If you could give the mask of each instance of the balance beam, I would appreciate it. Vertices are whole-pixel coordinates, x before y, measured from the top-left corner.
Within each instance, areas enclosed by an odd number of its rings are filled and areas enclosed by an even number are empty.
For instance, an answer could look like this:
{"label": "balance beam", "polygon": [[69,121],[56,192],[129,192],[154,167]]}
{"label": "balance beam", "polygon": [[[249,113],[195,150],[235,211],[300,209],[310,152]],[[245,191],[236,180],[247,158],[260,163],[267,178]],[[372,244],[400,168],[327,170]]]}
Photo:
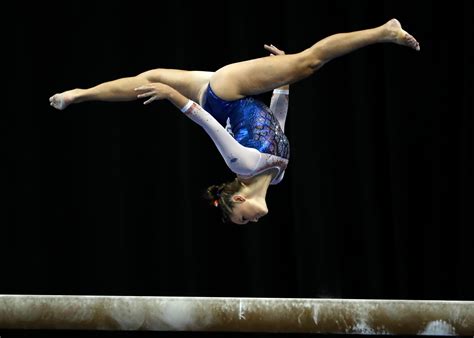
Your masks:
{"label": "balance beam", "polygon": [[25,295],[0,295],[0,329],[57,330],[162,331],[251,332],[349,334],[362,334],[413,335],[474,336],[474,301],[398,300],[330,299],[264,298],[160,297],[124,296]]}

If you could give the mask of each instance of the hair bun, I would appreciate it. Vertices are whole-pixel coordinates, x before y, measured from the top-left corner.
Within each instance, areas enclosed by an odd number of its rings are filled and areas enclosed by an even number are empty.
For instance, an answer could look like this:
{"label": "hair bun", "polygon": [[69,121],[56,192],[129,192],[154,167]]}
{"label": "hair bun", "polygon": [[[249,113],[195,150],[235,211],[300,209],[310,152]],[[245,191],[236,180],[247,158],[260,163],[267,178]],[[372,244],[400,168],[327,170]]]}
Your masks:
{"label": "hair bun", "polygon": [[214,197],[218,197],[219,193],[220,195],[220,190],[218,186],[216,185],[215,185],[210,188],[210,192]]}
{"label": "hair bun", "polygon": [[218,185],[213,185],[207,189],[207,199],[211,201],[214,201],[219,199],[222,191],[223,189],[224,188]]}

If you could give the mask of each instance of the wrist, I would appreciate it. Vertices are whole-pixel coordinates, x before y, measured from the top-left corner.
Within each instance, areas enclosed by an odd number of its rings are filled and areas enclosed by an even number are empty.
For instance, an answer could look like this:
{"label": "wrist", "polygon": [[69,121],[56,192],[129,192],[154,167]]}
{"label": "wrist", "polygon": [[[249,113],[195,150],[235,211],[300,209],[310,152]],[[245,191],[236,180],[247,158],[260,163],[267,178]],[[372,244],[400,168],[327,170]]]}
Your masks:
{"label": "wrist", "polygon": [[164,92],[164,96],[167,100],[172,101],[176,99],[177,95],[177,91],[173,88],[167,85],[166,86],[166,90]]}
{"label": "wrist", "polygon": [[183,108],[184,106],[188,104],[189,99],[181,94],[181,93],[172,87],[166,85],[166,89],[163,93],[165,98],[179,109]]}
{"label": "wrist", "polygon": [[188,100],[186,104],[184,106],[180,107],[181,112],[185,113],[188,109],[192,106],[193,102],[192,100]]}

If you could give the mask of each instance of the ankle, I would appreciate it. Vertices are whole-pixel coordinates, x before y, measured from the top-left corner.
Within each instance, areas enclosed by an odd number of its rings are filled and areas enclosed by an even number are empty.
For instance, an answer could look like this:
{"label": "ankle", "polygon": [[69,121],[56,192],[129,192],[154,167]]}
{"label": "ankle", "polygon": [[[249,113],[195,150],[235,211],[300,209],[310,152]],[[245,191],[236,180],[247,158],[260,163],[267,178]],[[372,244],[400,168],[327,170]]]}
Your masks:
{"label": "ankle", "polygon": [[390,42],[393,40],[394,36],[393,31],[389,29],[386,25],[384,25],[374,28],[375,33],[379,42]]}
{"label": "ankle", "polygon": [[85,91],[84,89],[76,88],[77,89],[70,90],[68,94],[70,102],[71,103],[78,103],[82,102],[85,98]]}

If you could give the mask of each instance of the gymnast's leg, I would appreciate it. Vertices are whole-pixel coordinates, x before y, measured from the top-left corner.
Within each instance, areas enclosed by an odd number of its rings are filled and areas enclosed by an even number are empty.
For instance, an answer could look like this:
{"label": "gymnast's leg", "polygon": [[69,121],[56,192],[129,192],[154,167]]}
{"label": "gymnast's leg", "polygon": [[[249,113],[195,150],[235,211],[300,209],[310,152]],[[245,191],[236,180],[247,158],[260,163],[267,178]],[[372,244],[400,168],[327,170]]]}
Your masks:
{"label": "gymnast's leg", "polygon": [[393,19],[380,26],[370,29],[332,35],[318,42],[311,47],[299,53],[260,58],[228,65],[218,70],[212,77],[210,83],[212,88],[219,97],[226,100],[234,100],[250,95],[255,95],[270,91],[282,85],[294,83],[311,75],[326,63],[333,59],[369,45],[377,43],[394,43],[407,46],[419,51],[419,43],[409,34],[403,30],[398,20]]}
{"label": "gymnast's leg", "polygon": [[72,103],[78,103],[86,101],[129,101],[137,99],[137,93],[134,88],[153,82],[160,82],[168,85],[174,88],[187,97],[198,103],[202,93],[209,81],[213,73],[201,71],[189,71],[170,69],[156,69],[147,71],[133,77],[127,77],[103,83],[93,87],[85,89],[75,89],[56,94],[49,99],[52,107],[62,110]]}

